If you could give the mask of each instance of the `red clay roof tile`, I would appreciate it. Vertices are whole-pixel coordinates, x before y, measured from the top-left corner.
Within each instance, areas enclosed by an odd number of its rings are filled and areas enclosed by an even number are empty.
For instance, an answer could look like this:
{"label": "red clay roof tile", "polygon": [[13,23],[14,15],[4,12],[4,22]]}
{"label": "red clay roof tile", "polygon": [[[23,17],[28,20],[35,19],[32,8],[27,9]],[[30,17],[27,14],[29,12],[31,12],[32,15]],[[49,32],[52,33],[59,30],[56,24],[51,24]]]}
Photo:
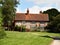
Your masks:
{"label": "red clay roof tile", "polygon": [[32,21],[49,21],[49,19],[48,14],[32,14],[20,13],[16,13],[15,20],[21,20]]}

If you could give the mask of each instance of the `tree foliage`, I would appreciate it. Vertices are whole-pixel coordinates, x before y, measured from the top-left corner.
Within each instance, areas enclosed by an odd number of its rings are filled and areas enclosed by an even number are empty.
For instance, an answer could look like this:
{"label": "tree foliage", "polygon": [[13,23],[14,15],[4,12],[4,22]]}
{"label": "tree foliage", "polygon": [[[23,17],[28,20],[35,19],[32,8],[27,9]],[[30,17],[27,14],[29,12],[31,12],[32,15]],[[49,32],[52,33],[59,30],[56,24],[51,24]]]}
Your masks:
{"label": "tree foliage", "polygon": [[49,9],[43,12],[43,13],[47,13],[49,16],[49,20],[52,21],[54,20],[52,19],[60,13],[57,9],[53,8],[51,9]]}
{"label": "tree foliage", "polygon": [[50,22],[46,28],[50,30],[48,31],[55,32],[60,32],[60,14],[58,15],[55,17],[54,17],[53,21]]}
{"label": "tree foliage", "polygon": [[6,34],[2,26],[1,27],[2,21],[2,16],[1,11],[2,11],[0,6],[0,39],[5,37],[6,35]]}
{"label": "tree foliage", "polygon": [[20,3],[16,0],[1,0],[2,6],[2,15],[3,21],[3,25],[11,25],[12,22],[14,18],[16,11],[17,4]]}

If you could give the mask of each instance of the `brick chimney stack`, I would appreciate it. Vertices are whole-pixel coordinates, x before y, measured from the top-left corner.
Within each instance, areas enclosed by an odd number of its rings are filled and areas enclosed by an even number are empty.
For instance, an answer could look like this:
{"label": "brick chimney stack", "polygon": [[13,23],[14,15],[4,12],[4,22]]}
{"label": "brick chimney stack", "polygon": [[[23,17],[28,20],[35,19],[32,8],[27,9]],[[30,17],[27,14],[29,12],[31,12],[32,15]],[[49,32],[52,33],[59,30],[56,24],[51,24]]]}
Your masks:
{"label": "brick chimney stack", "polygon": [[27,8],[27,14],[29,14],[29,8]]}
{"label": "brick chimney stack", "polygon": [[40,11],[39,13],[42,14],[44,12]]}

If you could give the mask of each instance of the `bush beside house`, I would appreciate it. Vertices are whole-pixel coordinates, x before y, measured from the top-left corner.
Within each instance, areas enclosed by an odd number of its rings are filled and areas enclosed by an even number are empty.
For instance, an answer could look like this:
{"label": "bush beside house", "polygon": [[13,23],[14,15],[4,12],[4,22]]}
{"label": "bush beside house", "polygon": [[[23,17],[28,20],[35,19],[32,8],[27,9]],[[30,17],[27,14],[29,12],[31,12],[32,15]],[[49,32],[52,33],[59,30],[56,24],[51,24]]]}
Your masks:
{"label": "bush beside house", "polygon": [[16,25],[14,29],[15,31],[19,31],[24,32],[26,31],[26,27],[24,26],[18,26]]}
{"label": "bush beside house", "polygon": [[50,22],[46,28],[50,30],[47,31],[54,32],[60,32],[60,14],[58,15],[55,17],[54,16],[54,20]]}
{"label": "bush beside house", "polygon": [[6,35],[5,31],[3,31],[5,30],[0,27],[0,39],[5,37]]}

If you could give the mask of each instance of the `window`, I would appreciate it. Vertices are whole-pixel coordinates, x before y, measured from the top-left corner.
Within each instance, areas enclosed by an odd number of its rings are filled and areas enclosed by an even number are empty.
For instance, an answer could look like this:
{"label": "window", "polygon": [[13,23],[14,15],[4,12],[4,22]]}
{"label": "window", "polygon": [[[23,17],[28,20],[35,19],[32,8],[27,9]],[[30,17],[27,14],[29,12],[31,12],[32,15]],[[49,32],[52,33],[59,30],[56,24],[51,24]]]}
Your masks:
{"label": "window", "polygon": [[33,29],[37,28],[36,27],[36,25],[35,24],[31,24],[30,28],[31,27]]}
{"label": "window", "polygon": [[24,24],[27,22],[23,21],[21,22]]}
{"label": "window", "polygon": [[37,22],[32,22],[32,24],[35,24]]}

